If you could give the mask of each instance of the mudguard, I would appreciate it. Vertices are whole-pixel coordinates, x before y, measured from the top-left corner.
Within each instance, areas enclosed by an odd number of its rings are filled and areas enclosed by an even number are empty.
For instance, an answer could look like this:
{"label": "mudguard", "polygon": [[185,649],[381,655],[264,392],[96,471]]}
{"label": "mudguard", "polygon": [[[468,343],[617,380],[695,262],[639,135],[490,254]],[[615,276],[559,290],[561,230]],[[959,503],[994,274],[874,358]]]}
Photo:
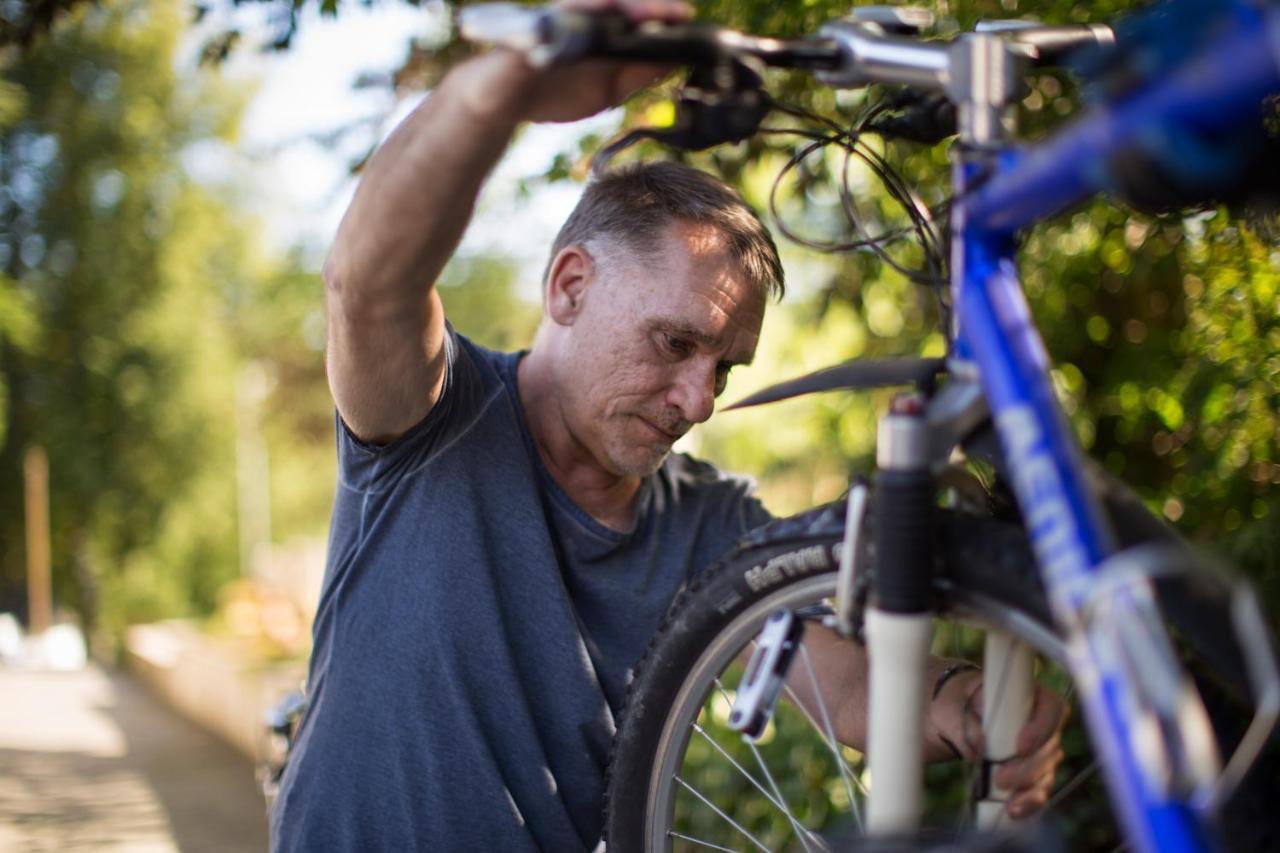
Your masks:
{"label": "mudguard", "polygon": [[945,358],[896,357],[876,359],[855,359],[762,389],[726,407],[725,411],[775,402],[817,392],[836,390],[859,390],[906,385],[913,385],[927,389],[945,368]]}

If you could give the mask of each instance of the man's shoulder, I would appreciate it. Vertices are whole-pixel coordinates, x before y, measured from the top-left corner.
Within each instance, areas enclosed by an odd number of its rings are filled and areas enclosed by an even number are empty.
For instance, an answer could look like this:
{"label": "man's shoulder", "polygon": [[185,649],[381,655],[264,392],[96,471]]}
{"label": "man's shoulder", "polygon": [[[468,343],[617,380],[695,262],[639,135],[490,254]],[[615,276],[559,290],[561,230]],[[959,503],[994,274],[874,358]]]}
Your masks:
{"label": "man's shoulder", "polygon": [[455,361],[463,357],[473,366],[488,375],[491,379],[507,383],[519,357],[520,353],[492,349],[477,342],[449,325],[447,329],[447,338],[453,351],[449,353],[450,359]]}
{"label": "man's shoulder", "polygon": [[445,343],[447,366],[444,387],[439,402],[416,424],[387,444],[370,444],[359,439],[338,416],[339,477],[344,486],[359,492],[383,491],[389,482],[425,468],[426,463],[439,458],[449,447],[464,450],[470,446],[461,440],[483,425],[497,425],[511,436],[511,416],[512,406],[505,401],[513,396],[516,354],[492,350],[476,343],[448,326]]}
{"label": "man's shoulder", "polygon": [[660,525],[667,535],[690,535],[697,544],[691,566],[694,571],[706,566],[726,551],[746,532],[771,520],[771,515],[755,494],[756,486],[754,479],[722,470],[711,463],[682,453],[670,454],[659,473],[664,488],[659,490],[656,506],[663,519]]}
{"label": "man's shoulder", "polygon": [[718,494],[733,493],[747,495],[755,491],[757,481],[747,476],[722,470],[709,462],[684,453],[672,452],[668,457],[660,470],[663,477],[668,480],[673,490],[678,493],[685,492],[692,494]]}
{"label": "man's shoulder", "polygon": [[486,423],[495,423],[494,419],[510,424],[517,401],[516,373],[519,354],[490,349],[449,326],[446,345],[449,362],[441,405],[442,435],[455,437],[472,431],[483,417]]}

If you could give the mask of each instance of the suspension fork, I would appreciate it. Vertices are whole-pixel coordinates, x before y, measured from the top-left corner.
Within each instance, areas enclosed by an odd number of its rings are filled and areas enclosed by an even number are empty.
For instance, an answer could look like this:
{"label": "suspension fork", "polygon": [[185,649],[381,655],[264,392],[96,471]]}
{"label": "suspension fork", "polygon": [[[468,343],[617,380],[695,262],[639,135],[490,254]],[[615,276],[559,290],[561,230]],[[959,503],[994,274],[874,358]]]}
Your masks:
{"label": "suspension fork", "polygon": [[877,443],[876,512],[876,566],[871,585],[871,601],[864,618],[869,664],[868,762],[872,786],[867,807],[867,830],[875,835],[906,835],[917,830],[923,805],[923,731],[928,694],[925,681],[932,633],[930,598],[934,557],[933,514],[936,487],[930,470],[929,429],[920,395],[899,395],[879,423]]}
{"label": "suspension fork", "polygon": [[[872,782],[867,807],[868,833],[879,835],[911,835],[918,829],[923,808],[923,739],[925,717],[932,697],[927,677],[932,628],[931,587],[936,563],[934,513],[937,483],[930,467],[943,445],[951,446],[947,417],[963,420],[963,411],[944,413],[940,423],[929,417],[919,395],[900,395],[880,422],[877,443],[876,514],[876,557],[864,627],[869,661],[868,762]],[[1010,792],[995,785],[992,776],[1000,764],[1016,754],[1016,740],[1029,715],[1034,691],[1034,663],[1031,648],[1008,633],[992,631],[985,637],[982,709],[983,758],[976,818],[982,828],[993,828],[1010,819],[1004,809]]]}

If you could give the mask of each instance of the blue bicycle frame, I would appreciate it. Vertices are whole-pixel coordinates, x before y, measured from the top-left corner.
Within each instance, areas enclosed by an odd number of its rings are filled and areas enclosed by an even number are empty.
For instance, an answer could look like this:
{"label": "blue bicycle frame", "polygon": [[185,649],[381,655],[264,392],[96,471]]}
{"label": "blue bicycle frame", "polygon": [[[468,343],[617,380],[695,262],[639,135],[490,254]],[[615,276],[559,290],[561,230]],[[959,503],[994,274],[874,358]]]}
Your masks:
{"label": "blue bicycle frame", "polygon": [[[1114,189],[1103,166],[1116,154],[1186,128],[1246,119],[1265,96],[1280,89],[1280,10],[1241,5],[1215,45],[1120,101],[1097,108],[1047,142],[1029,149],[987,152],[981,168],[970,154],[955,169],[956,210],[953,216],[953,301],[956,308],[955,356],[976,362],[1008,463],[1012,484],[1031,536],[1055,617],[1071,639],[1069,650],[1089,727],[1104,761],[1116,810],[1139,850],[1196,851],[1215,848],[1203,802],[1169,788],[1159,757],[1136,730],[1132,677],[1121,666],[1104,626],[1099,630],[1090,612],[1104,562],[1116,550],[1101,507],[1084,481],[1078,449],[1053,393],[1044,346],[1031,320],[1015,269],[1016,231],[1094,194]],[[1142,619],[1150,607],[1149,590],[1133,585],[1107,595],[1111,620]],[[984,181],[970,187],[985,168]]]}

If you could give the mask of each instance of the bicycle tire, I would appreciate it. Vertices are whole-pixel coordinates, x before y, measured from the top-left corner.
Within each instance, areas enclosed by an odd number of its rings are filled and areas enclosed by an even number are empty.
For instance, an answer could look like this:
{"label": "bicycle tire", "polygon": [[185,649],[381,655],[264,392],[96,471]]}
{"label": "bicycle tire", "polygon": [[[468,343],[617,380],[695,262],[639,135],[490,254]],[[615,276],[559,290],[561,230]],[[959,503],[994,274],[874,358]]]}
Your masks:
{"label": "bicycle tire", "polygon": [[[844,518],[843,504],[835,504],[775,522],[755,532],[724,559],[694,579],[673,605],[636,671],[616,738],[607,784],[605,819],[605,841],[610,852],[665,849],[666,843],[654,844],[650,815],[656,798],[665,801],[667,794],[655,794],[654,772],[668,741],[681,727],[669,725],[668,711],[674,707],[692,672],[720,635],[747,613],[762,619],[788,591],[821,583],[833,589]],[[1061,662],[1066,654],[1052,622],[1026,537],[1016,525],[991,519],[940,511],[936,531],[945,564],[935,580],[936,611],[975,614],[1027,641],[1042,654]]]}

